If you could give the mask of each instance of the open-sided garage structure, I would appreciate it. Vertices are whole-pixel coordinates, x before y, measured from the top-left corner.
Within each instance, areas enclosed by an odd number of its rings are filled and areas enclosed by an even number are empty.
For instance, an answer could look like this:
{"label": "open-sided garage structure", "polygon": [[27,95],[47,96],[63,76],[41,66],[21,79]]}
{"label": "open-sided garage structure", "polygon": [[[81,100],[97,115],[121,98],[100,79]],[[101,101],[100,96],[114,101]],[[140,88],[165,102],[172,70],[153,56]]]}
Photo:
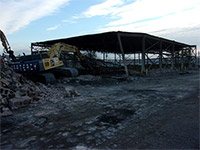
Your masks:
{"label": "open-sided garage structure", "polygon": [[[31,50],[38,49],[38,48],[45,49],[49,48],[52,45],[59,42],[77,46],[80,50],[97,52],[106,53],[121,54],[125,70],[127,76],[129,75],[129,71],[128,71],[126,55],[133,54],[134,56],[132,57],[135,62],[135,58],[136,60],[135,54],[141,58],[141,71],[144,72],[147,68],[150,69],[154,64],[158,64],[159,68],[162,69],[164,65],[169,65],[172,69],[176,68],[174,67],[182,69],[185,67],[189,67],[190,68],[196,65],[197,50],[196,45],[191,45],[159,37],[151,35],[144,33],[140,33],[124,32],[119,31],[115,32],[108,32],[97,34],[86,35],[60,39],[31,43]],[[149,57],[153,55],[160,61],[155,62],[155,60]]]}

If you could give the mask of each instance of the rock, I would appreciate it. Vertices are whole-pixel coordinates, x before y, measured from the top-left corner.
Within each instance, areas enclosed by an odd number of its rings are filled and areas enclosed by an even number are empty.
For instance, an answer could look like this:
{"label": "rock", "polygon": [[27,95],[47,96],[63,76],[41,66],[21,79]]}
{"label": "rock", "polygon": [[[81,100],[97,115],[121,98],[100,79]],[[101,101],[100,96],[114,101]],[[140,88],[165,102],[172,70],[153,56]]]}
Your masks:
{"label": "rock", "polygon": [[72,149],[75,150],[90,150],[88,148],[84,146],[78,146],[80,145],[76,146],[76,147]]}
{"label": "rock", "polygon": [[86,141],[90,141],[95,139],[96,138],[90,135],[85,137]]}
{"label": "rock", "polygon": [[91,127],[88,129],[88,133],[92,133],[92,132],[96,131],[97,127]]}
{"label": "rock", "polygon": [[78,136],[82,136],[88,133],[84,131],[80,131],[77,135]]}
{"label": "rock", "polygon": [[87,75],[82,75],[76,78],[79,80],[84,81],[97,81],[103,79],[99,76]]}
{"label": "rock", "polygon": [[58,149],[60,149],[65,147],[65,145],[64,144],[60,144],[55,147]]}
{"label": "rock", "polygon": [[102,142],[100,139],[97,139],[96,142],[96,146],[100,145]]}
{"label": "rock", "polygon": [[36,123],[32,123],[35,125],[33,126],[39,127],[40,127],[40,128],[45,126],[48,120],[48,118],[46,117],[41,117],[39,118],[34,121]]}
{"label": "rock", "polygon": [[102,137],[99,133],[95,133],[94,137],[95,136],[97,138],[101,138]]}
{"label": "rock", "polygon": [[14,93],[13,91],[7,88],[0,87],[1,92],[1,96],[7,98],[13,98],[15,94]]}
{"label": "rock", "polygon": [[64,89],[65,93],[65,97],[70,97],[74,98],[76,96],[80,96],[80,94],[75,88],[71,87],[65,87]]}
{"label": "rock", "polygon": [[0,104],[6,106],[8,106],[8,100],[6,98],[2,98],[1,96],[0,100]]}
{"label": "rock", "polygon": [[1,78],[1,85],[4,87],[8,87],[8,85],[9,85],[11,81],[9,82],[8,80]]}
{"label": "rock", "polygon": [[66,137],[70,134],[67,132],[63,133],[62,132],[62,136]]}
{"label": "rock", "polygon": [[1,114],[0,112],[0,117],[3,117],[13,115],[13,114],[10,110],[10,109],[2,105],[0,106]]}
{"label": "rock", "polygon": [[36,140],[36,136],[31,136],[33,137],[30,137],[26,139],[23,141],[22,142],[20,145],[21,149],[22,148],[26,146],[28,146],[28,145],[31,141],[35,141]]}
{"label": "rock", "polygon": [[20,107],[26,106],[30,103],[32,102],[32,98],[28,96],[23,96],[18,98],[16,97],[9,100],[9,105],[12,109],[16,109]]}
{"label": "rock", "polygon": [[67,142],[73,143],[77,142],[77,139],[75,138],[69,138],[68,137]]}

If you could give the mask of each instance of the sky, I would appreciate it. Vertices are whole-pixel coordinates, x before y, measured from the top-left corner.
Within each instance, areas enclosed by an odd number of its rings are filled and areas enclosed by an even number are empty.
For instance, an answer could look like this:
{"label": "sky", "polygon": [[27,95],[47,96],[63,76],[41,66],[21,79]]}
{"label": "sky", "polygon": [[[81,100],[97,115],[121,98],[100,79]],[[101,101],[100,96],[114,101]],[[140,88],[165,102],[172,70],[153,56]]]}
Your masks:
{"label": "sky", "polygon": [[[32,42],[37,42],[55,39],[72,37],[74,36],[99,33],[109,31],[117,31],[140,32],[171,39],[179,42],[183,42],[192,45],[197,45],[200,50],[200,21],[199,17],[200,13],[200,0],[0,0],[0,28],[5,34],[10,44],[16,55],[24,53],[30,53],[30,47]],[[0,53],[3,53],[3,48],[0,44]]]}

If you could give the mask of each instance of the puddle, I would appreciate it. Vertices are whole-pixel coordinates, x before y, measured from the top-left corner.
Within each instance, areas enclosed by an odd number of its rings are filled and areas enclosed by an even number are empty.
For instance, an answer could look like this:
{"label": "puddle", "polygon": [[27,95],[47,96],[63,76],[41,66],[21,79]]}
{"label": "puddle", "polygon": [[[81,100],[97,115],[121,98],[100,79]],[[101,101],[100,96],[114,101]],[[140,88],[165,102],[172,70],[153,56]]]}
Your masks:
{"label": "puddle", "polygon": [[135,110],[121,109],[117,109],[113,110],[110,110],[105,113],[101,115],[97,118],[97,122],[96,125],[101,126],[102,124],[105,125],[109,126],[111,125],[115,125],[123,121],[134,114],[135,112]]}

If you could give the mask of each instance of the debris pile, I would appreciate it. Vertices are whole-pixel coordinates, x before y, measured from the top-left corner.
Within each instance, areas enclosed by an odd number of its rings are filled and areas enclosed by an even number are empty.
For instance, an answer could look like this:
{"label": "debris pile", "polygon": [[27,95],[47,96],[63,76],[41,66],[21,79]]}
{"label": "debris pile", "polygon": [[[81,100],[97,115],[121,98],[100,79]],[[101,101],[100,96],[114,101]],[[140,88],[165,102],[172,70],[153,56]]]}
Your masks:
{"label": "debris pile", "polygon": [[8,65],[0,55],[0,68],[1,72],[0,81],[0,116],[3,116],[12,115],[12,114],[11,110],[28,105],[29,104],[36,100],[38,100],[38,97],[40,93],[40,88],[35,85],[36,84],[29,80],[28,80],[21,75],[14,72]]}
{"label": "debris pile", "polygon": [[177,69],[163,68],[162,70],[158,69],[152,69],[151,72],[150,70],[148,75],[154,77],[162,76],[177,75],[178,74],[178,70]]}
{"label": "debris pile", "polygon": [[77,76],[77,80],[82,81],[98,81],[102,79],[100,76],[86,75],[82,75],[78,77]]}

